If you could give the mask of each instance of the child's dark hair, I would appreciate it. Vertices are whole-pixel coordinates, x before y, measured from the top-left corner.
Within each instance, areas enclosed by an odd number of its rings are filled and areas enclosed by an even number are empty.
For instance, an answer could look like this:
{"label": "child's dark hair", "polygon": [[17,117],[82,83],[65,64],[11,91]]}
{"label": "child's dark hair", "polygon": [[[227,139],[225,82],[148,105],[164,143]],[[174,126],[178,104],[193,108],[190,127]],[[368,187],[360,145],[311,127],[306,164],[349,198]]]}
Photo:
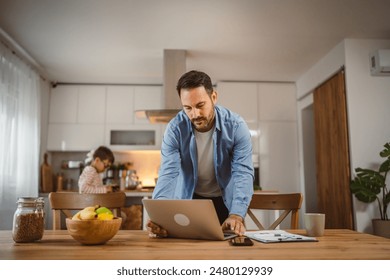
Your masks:
{"label": "child's dark hair", "polygon": [[93,155],[93,159],[99,158],[102,160],[107,160],[111,163],[114,163],[115,159],[115,158],[112,151],[108,148],[104,146],[99,146],[95,151]]}

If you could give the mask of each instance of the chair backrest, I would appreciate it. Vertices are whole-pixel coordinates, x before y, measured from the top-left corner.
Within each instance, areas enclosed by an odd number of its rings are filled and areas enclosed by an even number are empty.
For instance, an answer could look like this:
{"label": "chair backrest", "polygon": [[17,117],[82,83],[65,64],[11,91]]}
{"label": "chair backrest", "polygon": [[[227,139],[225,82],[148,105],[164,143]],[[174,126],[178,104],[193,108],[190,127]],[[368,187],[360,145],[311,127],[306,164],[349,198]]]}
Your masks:
{"label": "chair backrest", "polygon": [[66,217],[71,218],[73,215],[72,210],[80,210],[86,207],[97,205],[104,206],[112,210],[114,215],[116,216],[120,215],[120,208],[125,206],[126,196],[124,192],[117,192],[101,194],[81,194],[74,192],[50,192],[49,195],[50,206],[52,210],[53,214],[53,229],[61,229],[61,211]]}
{"label": "chair backrest", "polygon": [[251,202],[248,208],[248,214],[260,230],[266,229],[256,217],[250,209],[273,210],[281,210],[283,211],[280,215],[267,229],[275,229],[291,212],[291,229],[297,229],[299,221],[299,210],[301,207],[303,197],[301,193],[278,193],[274,194],[266,193],[262,194],[258,193],[253,194]]}

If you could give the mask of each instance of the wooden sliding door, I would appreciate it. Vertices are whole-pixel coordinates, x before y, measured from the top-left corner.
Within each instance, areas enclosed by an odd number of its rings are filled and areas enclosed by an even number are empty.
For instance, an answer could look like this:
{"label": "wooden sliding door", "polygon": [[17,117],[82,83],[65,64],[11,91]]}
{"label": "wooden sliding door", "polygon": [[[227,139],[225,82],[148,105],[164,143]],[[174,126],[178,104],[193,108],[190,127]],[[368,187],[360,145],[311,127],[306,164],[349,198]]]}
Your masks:
{"label": "wooden sliding door", "polygon": [[316,164],[317,196],[318,210],[326,214],[326,228],[344,228],[353,229],[352,198],[349,186],[350,178],[350,171],[349,148],[345,88],[344,69],[315,89],[314,94],[314,112],[316,155]]}

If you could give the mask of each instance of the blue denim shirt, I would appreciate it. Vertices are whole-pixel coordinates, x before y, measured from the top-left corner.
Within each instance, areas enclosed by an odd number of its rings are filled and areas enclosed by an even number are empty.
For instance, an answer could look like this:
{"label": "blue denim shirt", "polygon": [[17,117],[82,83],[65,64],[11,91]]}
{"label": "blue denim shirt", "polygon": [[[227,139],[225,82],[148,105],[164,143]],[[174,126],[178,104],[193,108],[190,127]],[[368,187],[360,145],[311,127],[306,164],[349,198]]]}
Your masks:
{"label": "blue denim shirt", "polygon": [[[252,147],[250,133],[245,121],[238,115],[225,108],[219,106],[215,106],[215,115],[216,119],[215,130],[213,135],[214,155],[214,162],[216,179],[221,189],[224,202],[230,213],[245,217],[253,192],[253,188],[254,172],[252,160]],[[194,132],[192,125],[189,119],[182,110],[168,124],[164,135],[161,150],[161,162],[158,180],[153,195],[153,199],[191,199],[197,182],[197,151]]]}

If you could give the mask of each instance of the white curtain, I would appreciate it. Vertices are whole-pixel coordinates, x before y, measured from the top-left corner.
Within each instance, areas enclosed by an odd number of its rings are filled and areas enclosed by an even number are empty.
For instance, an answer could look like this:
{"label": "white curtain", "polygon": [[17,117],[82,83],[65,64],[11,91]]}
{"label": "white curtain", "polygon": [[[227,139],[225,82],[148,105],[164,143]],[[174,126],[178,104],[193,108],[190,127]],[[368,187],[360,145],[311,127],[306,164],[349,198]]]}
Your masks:
{"label": "white curtain", "polygon": [[12,229],[13,214],[16,209],[16,202],[18,197],[33,196],[38,196],[39,174],[40,112],[39,75],[30,67],[15,55],[6,47],[0,43],[0,214],[0,229]]}

